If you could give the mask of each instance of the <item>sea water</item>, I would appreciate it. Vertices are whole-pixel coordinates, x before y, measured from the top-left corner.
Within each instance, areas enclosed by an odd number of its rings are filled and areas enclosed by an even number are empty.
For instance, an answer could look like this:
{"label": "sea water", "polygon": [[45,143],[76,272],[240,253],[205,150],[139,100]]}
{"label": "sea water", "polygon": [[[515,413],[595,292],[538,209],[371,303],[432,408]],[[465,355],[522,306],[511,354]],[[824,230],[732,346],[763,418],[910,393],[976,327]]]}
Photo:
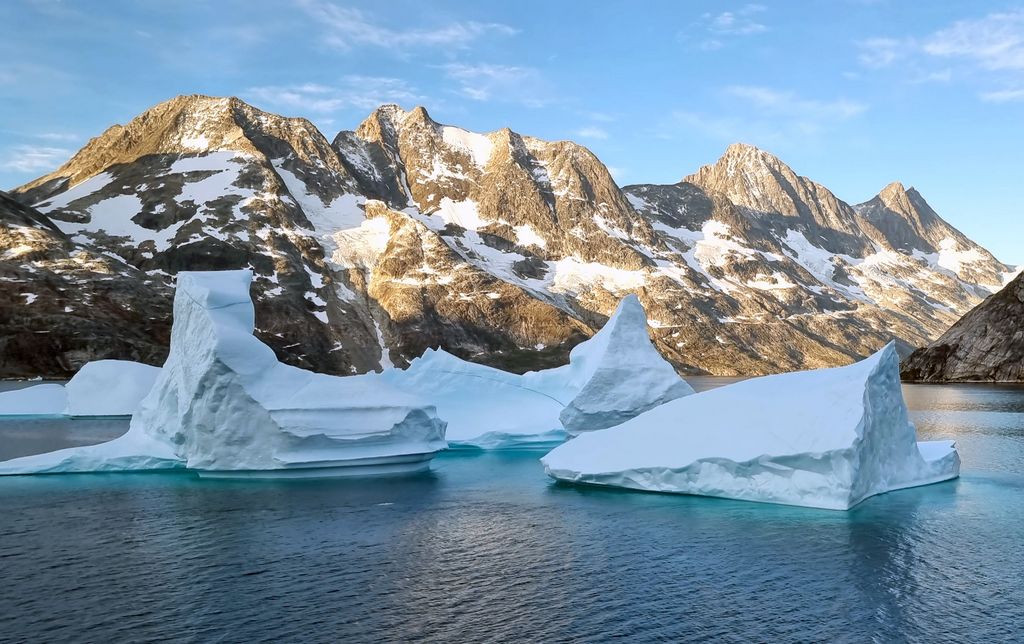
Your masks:
{"label": "sea water", "polygon": [[[963,459],[962,476],[956,481],[875,496],[847,513],[715,499],[573,487],[545,478],[536,453],[450,453],[437,457],[429,474],[404,478],[283,482],[205,481],[186,474],[78,475],[0,478],[0,640],[7,641],[494,641],[827,641],[1009,641],[1023,637],[1024,625],[1024,388],[978,385],[908,386],[904,390],[921,438],[956,438]],[[0,422],[0,458],[106,439],[125,431],[126,421],[37,420]],[[698,389],[722,383],[721,379],[694,379]]]}

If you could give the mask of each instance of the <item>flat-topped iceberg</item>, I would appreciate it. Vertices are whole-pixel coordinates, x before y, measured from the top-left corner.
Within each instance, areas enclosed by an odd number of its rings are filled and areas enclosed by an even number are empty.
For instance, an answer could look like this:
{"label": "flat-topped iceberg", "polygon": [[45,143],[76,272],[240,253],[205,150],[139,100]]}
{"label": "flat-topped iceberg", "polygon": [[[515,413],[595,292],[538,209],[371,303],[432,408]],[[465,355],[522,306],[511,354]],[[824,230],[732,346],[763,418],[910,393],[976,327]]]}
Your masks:
{"label": "flat-topped iceberg", "polygon": [[900,388],[898,356],[892,343],[877,353],[851,366],[761,377],[682,398],[660,406],[612,428],[580,435],[541,458],[549,476],[565,481],[653,491],[691,494],[833,509],[847,509],[874,494],[956,478],[959,472],[959,456],[952,441],[918,442]]}
{"label": "flat-topped iceberg", "polygon": [[414,391],[432,402],[448,425],[446,435],[451,446],[490,449],[549,448],[564,441],[568,435],[612,426],[664,403],[693,393],[692,389],[661,356],[650,341],[645,312],[637,297],[630,295],[624,298],[603,328],[591,338],[573,348],[568,365],[520,375],[465,361],[441,350],[429,350],[404,370],[394,369],[385,371],[382,376],[397,387]]}
{"label": "flat-topped iceberg", "polygon": [[0,474],[48,472],[170,469],[186,467],[208,476],[295,477],[403,472],[424,469],[436,452],[445,448],[444,425],[431,405],[393,388],[377,374],[345,377],[317,374],[278,362],[272,350],[253,336],[254,310],[249,294],[250,270],[213,272],[179,272],[170,353],[153,386],[133,416],[128,434],[107,443],[0,462]]}
{"label": "flat-topped iceberg", "polygon": [[151,389],[160,371],[158,367],[125,360],[98,360],[85,364],[66,385],[52,383],[40,384],[17,390],[0,393],[0,415],[71,416],[78,417],[113,416],[130,416]]}

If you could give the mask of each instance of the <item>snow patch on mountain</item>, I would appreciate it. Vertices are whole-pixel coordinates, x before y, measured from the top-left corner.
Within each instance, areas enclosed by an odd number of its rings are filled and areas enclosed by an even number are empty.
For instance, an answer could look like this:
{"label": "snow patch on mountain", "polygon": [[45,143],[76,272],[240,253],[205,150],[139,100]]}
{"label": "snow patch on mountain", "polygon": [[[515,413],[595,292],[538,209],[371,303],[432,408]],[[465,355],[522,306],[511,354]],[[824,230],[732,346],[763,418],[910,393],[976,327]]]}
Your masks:
{"label": "snow patch on mountain", "polygon": [[487,135],[477,133],[450,126],[442,126],[441,132],[444,142],[469,154],[474,164],[482,169],[487,163],[492,155],[494,146]]}

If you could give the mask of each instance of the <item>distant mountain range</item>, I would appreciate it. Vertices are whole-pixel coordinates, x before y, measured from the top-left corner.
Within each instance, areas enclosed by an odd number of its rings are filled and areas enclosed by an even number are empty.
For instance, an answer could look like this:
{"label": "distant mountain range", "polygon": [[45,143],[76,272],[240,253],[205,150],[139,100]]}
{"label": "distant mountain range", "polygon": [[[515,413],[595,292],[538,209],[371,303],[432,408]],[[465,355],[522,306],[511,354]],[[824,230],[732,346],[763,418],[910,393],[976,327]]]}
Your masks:
{"label": "distant mountain range", "polygon": [[731,145],[720,159],[675,184],[618,186],[600,160],[584,147],[568,141],[548,142],[504,129],[483,135],[434,122],[423,108],[378,107],[355,131],[342,131],[330,142],[309,121],[265,113],[237,99],[181,95],[95,137],[58,170],[18,188],[0,202],[0,309],[3,313],[0,376],[65,375],[90,359],[113,356],[159,363],[165,350],[175,272],[250,267],[256,273],[257,333],[286,363],[341,375],[403,364],[436,345],[462,357],[519,371],[564,362],[570,348],[596,331],[625,293],[637,293],[646,308],[656,345],[683,373],[754,374],[845,364],[897,339],[904,352],[929,343],[1016,273],[943,220],[917,191],[893,182],[867,203],[851,206],[766,152],[744,144]]}

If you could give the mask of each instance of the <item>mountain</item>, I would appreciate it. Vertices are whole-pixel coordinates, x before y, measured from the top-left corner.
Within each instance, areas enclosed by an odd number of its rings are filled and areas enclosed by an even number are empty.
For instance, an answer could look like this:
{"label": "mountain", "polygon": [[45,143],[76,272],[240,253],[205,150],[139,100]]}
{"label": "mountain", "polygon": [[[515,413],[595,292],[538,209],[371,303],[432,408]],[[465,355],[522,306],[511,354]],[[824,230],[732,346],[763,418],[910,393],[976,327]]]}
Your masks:
{"label": "mountain", "polygon": [[902,369],[902,376],[905,380],[929,382],[972,381],[1024,382],[1024,274],[1020,274],[1003,289],[990,297],[968,313],[933,343],[914,352],[905,362]]}
{"label": "mountain", "polygon": [[71,376],[84,362],[101,357],[115,356],[158,365],[166,357],[170,326],[170,292],[162,281],[157,281],[124,262],[74,243],[41,213],[16,201],[8,193],[0,192],[0,312],[0,372],[8,377]]}
{"label": "mountain", "polygon": [[235,98],[182,96],[163,103],[92,140],[61,168],[14,191],[13,197],[36,208],[71,243],[122,263],[166,293],[179,269],[253,268],[258,334],[285,362],[327,373],[353,373],[404,363],[438,345],[461,357],[519,371],[562,363],[573,345],[596,332],[626,293],[637,293],[648,312],[652,336],[662,354],[682,371],[724,374],[754,374],[849,363],[896,338],[905,350],[928,343],[998,286],[1009,268],[944,223],[914,191],[902,202],[889,188],[869,203],[852,207],[766,152],[740,144],[678,184],[619,187],[594,153],[570,141],[545,141],[504,129],[484,134],[438,123],[421,107],[381,106],[353,131],[342,131],[330,142],[306,120],[265,113]]}

